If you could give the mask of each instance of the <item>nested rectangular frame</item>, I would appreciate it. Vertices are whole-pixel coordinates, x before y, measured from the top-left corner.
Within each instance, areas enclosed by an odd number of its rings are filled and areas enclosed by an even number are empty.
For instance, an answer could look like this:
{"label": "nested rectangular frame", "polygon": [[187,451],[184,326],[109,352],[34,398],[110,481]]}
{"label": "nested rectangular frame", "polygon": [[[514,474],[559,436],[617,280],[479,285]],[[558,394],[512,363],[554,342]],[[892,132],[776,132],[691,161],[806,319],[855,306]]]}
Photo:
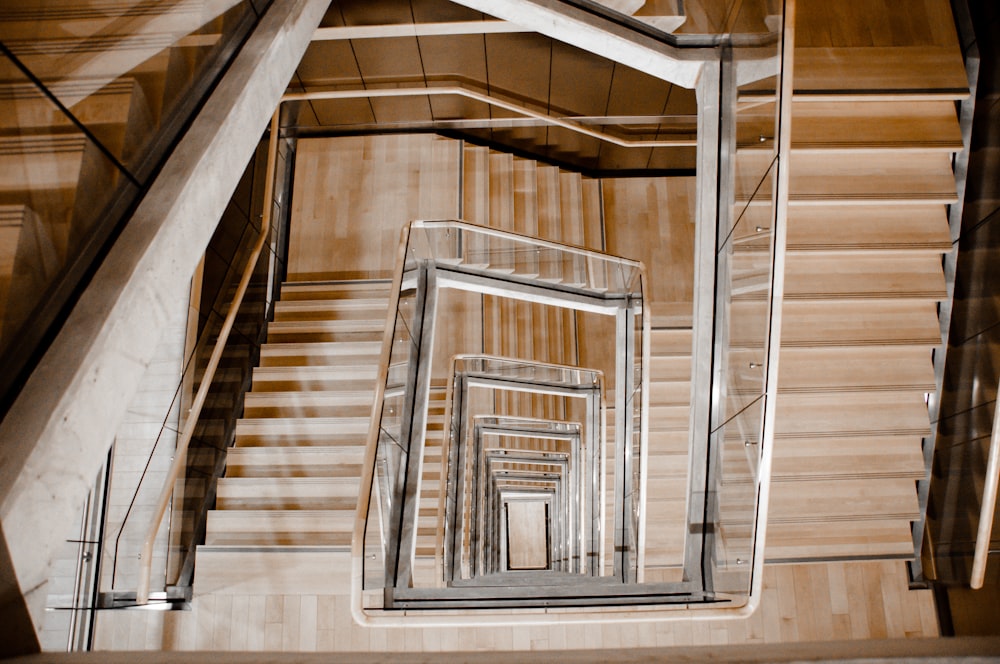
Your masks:
{"label": "nested rectangular frame", "polygon": [[[388,436],[396,464],[386,464],[385,485],[377,489],[375,510],[381,519],[389,518],[383,533],[384,591],[383,608],[392,608],[394,593],[406,592],[412,584],[416,539],[417,500],[421,481],[423,439],[426,421],[438,290],[445,287],[612,316],[616,319],[616,373],[620,379],[615,391],[617,457],[624,468],[616,474],[617,496],[644,492],[644,462],[632,458],[635,441],[645,439],[647,390],[648,378],[642,358],[648,358],[649,317],[643,315],[643,269],[641,263],[456,222],[414,222],[404,231],[397,293],[406,293],[413,310],[407,332],[411,337],[401,421],[403,425],[397,436]],[[481,265],[463,266],[460,257],[433,255],[442,249],[440,239],[453,233],[484,234],[490,237],[510,237],[513,242],[534,242],[548,251],[563,251],[574,257],[573,265],[585,265],[584,274],[601,274],[600,283],[565,284],[521,278],[505,268],[490,269]],[[634,580],[640,561],[641,503],[622,499],[616,503],[616,539],[630,546],[616,546],[616,570],[620,570],[624,581]],[[428,255],[417,255],[417,243],[411,242],[414,229],[426,230],[421,248]],[[637,487],[628,486],[634,475],[641,485]],[[384,459],[380,445],[376,461]],[[634,463],[639,463],[639,472],[633,474]],[[379,431],[386,433],[379,416]],[[582,263],[574,258],[579,255],[586,259]],[[438,232],[431,240],[431,228]]]}

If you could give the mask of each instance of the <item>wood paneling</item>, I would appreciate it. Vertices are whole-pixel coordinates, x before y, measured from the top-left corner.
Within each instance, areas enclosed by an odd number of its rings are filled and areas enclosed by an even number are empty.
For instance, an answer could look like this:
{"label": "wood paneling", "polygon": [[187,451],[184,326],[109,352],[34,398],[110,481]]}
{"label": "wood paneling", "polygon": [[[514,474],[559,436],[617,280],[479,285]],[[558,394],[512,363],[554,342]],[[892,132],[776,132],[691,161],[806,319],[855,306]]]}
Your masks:
{"label": "wood paneling", "polygon": [[411,220],[459,218],[459,143],[424,135],[327,138],[300,140],[296,158],[296,188],[293,196],[290,228],[288,280],[369,277],[389,277],[394,266],[402,227]]}
{"label": "wood paneling", "polygon": [[643,261],[649,277],[647,291],[652,302],[653,316],[658,314],[658,304],[693,303],[695,178],[636,178],[603,180],[606,239],[608,253]]}

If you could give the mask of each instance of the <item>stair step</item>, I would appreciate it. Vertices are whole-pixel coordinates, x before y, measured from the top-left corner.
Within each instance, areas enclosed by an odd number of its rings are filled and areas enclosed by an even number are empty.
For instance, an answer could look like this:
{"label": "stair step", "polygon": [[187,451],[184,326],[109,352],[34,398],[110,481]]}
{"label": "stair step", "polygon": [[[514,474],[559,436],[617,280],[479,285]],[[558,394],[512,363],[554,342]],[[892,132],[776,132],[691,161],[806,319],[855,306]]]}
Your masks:
{"label": "stair step", "polygon": [[304,300],[279,301],[275,303],[275,321],[340,320],[371,320],[384,319],[388,304],[387,298],[358,298],[354,299]]}
{"label": "stair step", "polygon": [[56,249],[49,229],[32,209],[24,205],[0,205],[0,332],[4,325],[15,329],[30,316],[30,308],[35,302],[36,294],[42,292],[56,272],[59,264]]}
{"label": "stair step", "polygon": [[489,226],[489,189],[488,174],[489,148],[484,146],[477,146],[466,143],[463,148],[463,218],[467,221],[485,226]]}
{"label": "stair step", "polygon": [[691,356],[689,348],[687,354],[665,355],[651,353],[650,362],[650,380],[654,382],[690,382],[691,376]]}
{"label": "stair step", "polygon": [[[538,224],[538,237],[543,240],[560,241],[560,193],[559,168],[552,166],[539,166],[537,170],[537,184],[538,200],[537,204]],[[552,276],[547,272],[545,276]]]}
{"label": "stair step", "polygon": [[659,381],[652,381],[649,386],[649,402],[651,406],[680,406],[689,407],[691,400],[691,386],[690,381],[677,381],[673,382]]}
{"label": "stair step", "polygon": [[23,136],[0,136],[0,192],[25,192],[44,190],[75,190],[79,182],[85,154],[97,150],[82,134],[34,134]]}
{"label": "stair step", "polygon": [[[90,81],[53,81],[48,83],[49,90],[59,99],[81,99],[72,108],[74,117],[93,131],[103,144],[125,160],[140,141],[152,131],[152,120],[149,107],[142,89],[134,78],[122,77],[94,91]],[[0,102],[0,130],[6,132],[15,129],[22,133],[73,130],[76,126],[32,84],[8,82],[2,84],[4,94]]]}
{"label": "stair step", "polygon": [[[955,203],[957,199],[950,154],[929,151],[869,155],[861,161],[851,154],[797,154],[789,185],[789,206],[810,205],[896,204],[917,205]],[[761,175],[768,171],[769,155],[763,152],[744,151],[737,154],[736,200],[738,205],[749,203],[760,182]],[[770,206],[769,196],[754,198],[754,204]]]}
{"label": "stair step", "polygon": [[933,392],[936,388],[931,354],[925,348],[909,346],[872,346],[849,348],[782,348],[780,358],[779,390],[783,393],[792,393],[854,391],[869,389],[882,391]]}
{"label": "stair step", "polygon": [[845,436],[908,435],[923,436],[929,434],[930,428],[927,406],[920,394],[885,392],[846,392],[838,394],[835,400],[826,394],[779,394],[776,407],[776,426],[775,437],[780,438],[808,438]]}
{"label": "stair step", "polygon": [[303,446],[364,445],[368,434],[370,418],[366,416],[358,417],[273,418],[240,419],[236,426],[236,445],[240,447],[284,445]]}
{"label": "stair step", "polygon": [[[686,405],[670,405],[666,406],[650,406],[649,411],[649,429],[650,433],[656,432],[687,431],[689,425],[690,407]],[[609,422],[612,422],[609,415]]]}
{"label": "stair step", "polygon": [[941,100],[956,100],[968,97],[968,82],[961,58],[957,58],[953,47],[922,45],[854,48],[850,47],[799,47],[795,49],[795,63],[796,67],[794,99],[798,101],[873,101],[877,99],[898,100],[913,103],[922,99]]}
{"label": "stair step", "polygon": [[326,341],[381,341],[385,327],[385,319],[379,319],[375,320],[366,319],[362,320],[292,321],[276,321],[269,324],[268,329],[268,342],[286,341],[293,342]]}
{"label": "stair step", "polygon": [[[930,349],[940,344],[936,303],[913,301],[869,301],[847,302],[807,301],[788,301],[783,304],[782,347],[862,346],[867,345],[909,345]],[[762,348],[764,336],[763,325],[766,319],[765,303],[738,301],[732,305],[731,346],[738,349]]]}
{"label": "stair step", "polygon": [[583,246],[596,251],[605,251],[603,207],[601,188],[601,181],[598,179],[584,178],[582,184]]}
{"label": "stair step", "polygon": [[316,365],[321,366],[332,366],[340,364],[355,364],[363,359],[378,362],[381,355],[382,341],[360,341],[358,342],[309,342],[297,343],[293,342],[267,343],[262,345],[260,351],[260,366],[264,367]]}
{"label": "stair step", "polygon": [[374,390],[361,390],[357,391],[304,391],[282,392],[250,392],[245,395],[244,404],[244,418],[288,418],[292,417],[309,418],[332,417],[367,417],[371,415],[374,394]]}
{"label": "stair step", "polygon": [[205,542],[206,546],[239,544],[261,546],[286,545],[350,545],[354,520],[354,510],[209,510]]}
{"label": "stair step", "polygon": [[689,449],[689,439],[688,432],[685,427],[684,431],[650,433],[648,444],[648,448],[650,456],[659,454],[672,455],[682,454],[687,456]]}
{"label": "stair step", "polygon": [[585,242],[584,232],[582,203],[583,199],[582,177],[579,173],[561,172],[559,176],[560,204],[560,217],[561,225],[560,242],[576,246],[583,246]]}
{"label": "stair step", "polygon": [[913,543],[909,521],[900,519],[838,522],[835,527],[825,523],[794,523],[768,524],[765,558],[769,563],[808,561],[827,561],[831,559],[889,557],[909,558],[913,556]]}
{"label": "stair step", "polygon": [[281,289],[281,302],[289,302],[303,300],[332,300],[360,298],[365,299],[385,299],[387,302],[390,295],[391,282],[387,280],[359,280],[343,282],[283,282]]}
{"label": "stair step", "polygon": [[651,357],[676,356],[690,358],[692,353],[693,334],[691,328],[653,328],[651,332]]}
{"label": "stair step", "polygon": [[331,447],[236,447],[229,450],[227,461],[227,477],[359,477],[364,454],[364,446],[350,446],[346,445]]}
{"label": "stair step", "polygon": [[[862,252],[866,255],[938,255],[951,249],[951,243],[946,212],[941,205],[860,205],[836,206],[794,206],[788,210],[787,256],[826,254],[837,256]],[[769,208],[752,206],[743,211],[734,234],[736,238],[747,238],[755,235],[757,227],[766,228],[771,225]],[[763,244],[756,245],[766,249],[769,234],[762,233]]]}
{"label": "stair step", "polygon": [[208,546],[198,546],[195,565],[195,585],[199,596],[209,595],[321,595],[333,596],[343,592],[350,584],[350,553],[348,545],[333,547],[287,547],[277,546],[252,548],[238,545],[228,546],[224,545]]}
{"label": "stair step", "polygon": [[925,471],[920,436],[882,436],[872,435],[859,437],[834,437],[826,436],[814,438],[778,439],[774,442],[772,468],[772,482],[793,482],[803,480],[815,480],[845,478],[907,477],[915,480],[924,477]]}
{"label": "stair step", "polygon": [[686,480],[689,468],[689,460],[686,451],[679,453],[656,453],[650,449],[647,458],[647,478],[651,481],[663,477],[682,477]]}
{"label": "stair step", "polygon": [[[849,151],[855,154],[886,150],[938,150],[950,153],[962,150],[962,139],[953,102],[947,100],[898,102],[881,100],[845,102],[839,101],[804,101],[800,99],[793,102],[792,150],[797,153],[813,151]],[[737,142],[739,149],[773,149],[775,107],[772,102],[740,113]]]}
{"label": "stair step", "polygon": [[883,257],[870,257],[810,256],[792,255],[786,257],[784,300],[809,299],[835,299],[846,300],[869,299],[906,299],[936,301],[944,299],[947,295],[940,257],[936,255],[899,258],[888,261]]}
{"label": "stair step", "polygon": [[222,510],[353,510],[357,502],[359,483],[357,478],[270,477],[266,478],[248,477],[222,477],[218,483],[216,508]]}
{"label": "stair step", "polygon": [[920,517],[915,484],[912,480],[904,478],[880,478],[876,480],[857,479],[823,480],[773,484],[771,491],[767,524],[800,523],[812,522],[826,523],[835,529],[834,521],[886,520],[893,519],[914,520]]}
{"label": "stair step", "polygon": [[294,366],[256,367],[253,372],[253,391],[280,391],[333,390],[355,391],[373,389],[377,371],[374,365],[348,365],[331,367],[318,365],[319,366]]}

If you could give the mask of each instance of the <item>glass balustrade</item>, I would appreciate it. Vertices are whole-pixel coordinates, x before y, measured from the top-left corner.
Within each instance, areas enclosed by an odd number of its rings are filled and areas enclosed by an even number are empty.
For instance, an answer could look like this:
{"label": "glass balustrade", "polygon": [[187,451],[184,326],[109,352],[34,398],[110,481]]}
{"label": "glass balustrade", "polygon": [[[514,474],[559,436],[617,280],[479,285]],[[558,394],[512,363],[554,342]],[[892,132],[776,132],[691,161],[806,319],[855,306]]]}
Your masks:
{"label": "glass balustrade", "polygon": [[[143,462],[125,512],[114,511],[106,526],[102,599],[106,606],[134,605],[136,582],[146,566],[152,592],[169,600],[184,599],[191,593],[196,546],[204,542],[208,510],[214,505],[216,484],[226,465],[227,453],[234,440],[237,421],[242,415],[244,393],[248,390],[275,300],[276,288],[284,273],[284,258],[280,255],[282,221],[287,219],[288,212],[282,186],[273,187],[270,216],[263,215],[263,195],[268,142],[264,140],[245,171],[240,185],[206,251],[199,281],[190,310],[190,346],[184,351],[183,370],[157,435],[130,450]],[[176,456],[181,464],[165,516],[155,520],[154,508]],[[278,152],[273,175],[279,182],[290,176],[290,147],[285,139],[275,139]],[[151,561],[143,558],[142,549],[154,526],[157,532]],[[192,406],[202,389],[205,396],[199,411],[192,416]],[[213,354],[218,354],[218,364],[210,375],[208,369]],[[247,278],[246,291],[238,301],[240,281]],[[179,453],[176,448],[189,432],[190,440]],[[229,315],[233,323],[223,339],[222,332]]]}
{"label": "glass balustrade", "polygon": [[0,253],[0,361],[6,369],[0,377],[0,413],[10,405],[55,328],[79,295],[80,283],[88,280],[167,156],[269,3],[242,0],[202,3],[168,0],[154,3],[110,2],[93,7],[86,3],[30,3],[2,0],[0,6]]}

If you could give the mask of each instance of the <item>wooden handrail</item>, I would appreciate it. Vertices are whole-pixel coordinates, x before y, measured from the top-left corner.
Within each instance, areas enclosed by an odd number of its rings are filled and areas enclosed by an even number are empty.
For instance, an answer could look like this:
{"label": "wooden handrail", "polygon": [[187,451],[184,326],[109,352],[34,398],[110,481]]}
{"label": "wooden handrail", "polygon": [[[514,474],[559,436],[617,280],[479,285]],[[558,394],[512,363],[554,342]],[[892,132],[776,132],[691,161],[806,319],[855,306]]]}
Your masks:
{"label": "wooden handrail", "polygon": [[154,543],[174,491],[174,486],[186,466],[186,454],[215,374],[253,273],[270,231],[274,178],[276,166],[280,103],[272,117],[265,177],[264,202],[260,233],[248,259],[235,294],[231,302],[208,363],[177,443],[172,464],[163,485],[141,549],[136,604],[146,604],[149,598],[151,577],[151,569]]}
{"label": "wooden handrail", "polygon": [[970,586],[973,590],[982,588],[984,581],[992,534],[992,528],[997,500],[998,486],[1000,482],[1000,398],[998,398],[995,408],[985,481],[974,553],[972,570],[970,577]]}
{"label": "wooden handrail", "polygon": [[523,106],[459,86],[438,87],[385,88],[375,89],[320,91],[287,94],[284,99],[288,101],[321,100],[397,97],[424,95],[428,96],[455,95],[464,97],[516,113],[593,138],[625,148],[678,147],[696,147],[696,139],[653,140],[631,140],[621,139],[605,133],[592,130],[573,122],[529,109]]}

